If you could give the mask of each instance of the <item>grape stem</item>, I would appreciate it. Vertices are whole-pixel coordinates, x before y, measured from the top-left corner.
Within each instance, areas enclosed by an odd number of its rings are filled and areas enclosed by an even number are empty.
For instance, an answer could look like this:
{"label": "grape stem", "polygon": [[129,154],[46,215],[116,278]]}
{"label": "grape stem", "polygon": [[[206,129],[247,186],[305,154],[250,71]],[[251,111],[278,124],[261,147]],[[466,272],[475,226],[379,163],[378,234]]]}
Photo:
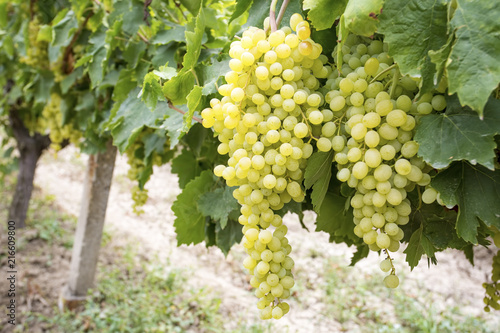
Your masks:
{"label": "grape stem", "polygon": [[277,30],[276,17],[276,11],[277,1],[279,0],[272,0],[270,7],[270,16],[269,14],[270,22],[270,26],[271,32],[275,32]]}
{"label": "grape stem", "polygon": [[[174,105],[173,104],[169,99],[168,102],[168,106],[172,109],[184,115],[187,112],[178,108]],[[200,118],[194,116],[191,118],[199,123],[202,123],[202,120]]]}
{"label": "grape stem", "polygon": [[397,66],[397,64],[394,64],[390,66],[389,67],[382,71],[378,74],[369,82],[370,84],[374,82],[381,76],[387,72],[391,70]]}
{"label": "grape stem", "polygon": [[285,12],[290,0],[284,0],[281,6],[280,11],[278,15],[277,22],[277,26],[279,26],[282,20],[285,13]]}
{"label": "grape stem", "polygon": [[385,254],[387,255],[387,260],[388,258],[390,262],[392,267],[391,272],[391,274],[395,274],[395,268],[393,262],[393,260],[389,254],[389,251],[386,249],[384,249]]}
{"label": "grape stem", "polygon": [[390,98],[393,99],[395,94],[396,89],[398,84],[399,79],[401,76],[401,74],[398,68],[397,67],[393,76],[392,83],[390,91]]}

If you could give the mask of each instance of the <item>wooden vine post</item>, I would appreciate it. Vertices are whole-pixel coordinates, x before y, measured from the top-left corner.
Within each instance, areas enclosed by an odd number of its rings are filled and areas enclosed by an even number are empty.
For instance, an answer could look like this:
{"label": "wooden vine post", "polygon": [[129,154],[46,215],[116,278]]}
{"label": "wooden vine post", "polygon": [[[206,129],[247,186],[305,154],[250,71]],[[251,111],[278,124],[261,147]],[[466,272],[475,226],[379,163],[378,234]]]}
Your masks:
{"label": "wooden vine post", "polygon": [[98,259],[106,211],[113,173],[117,150],[109,140],[106,151],[90,156],[89,157],[84,186],[80,215],[78,221],[74,242],[68,282],[63,288],[59,302],[59,309],[67,308],[73,309],[86,299],[87,292],[93,285]]}

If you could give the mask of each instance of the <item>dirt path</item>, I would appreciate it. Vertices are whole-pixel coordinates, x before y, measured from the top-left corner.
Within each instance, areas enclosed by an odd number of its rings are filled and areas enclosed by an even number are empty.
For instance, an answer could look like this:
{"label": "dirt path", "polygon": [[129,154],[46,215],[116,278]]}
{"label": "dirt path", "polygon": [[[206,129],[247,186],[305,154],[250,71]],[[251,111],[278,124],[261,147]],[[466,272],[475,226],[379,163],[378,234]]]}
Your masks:
{"label": "dirt path", "polygon": [[[113,243],[136,243],[146,258],[157,252],[160,259],[175,267],[183,267],[191,273],[189,284],[209,287],[222,300],[221,311],[232,319],[227,323],[227,330],[243,322],[251,323],[257,319],[256,299],[248,289],[248,282],[241,265],[244,252],[240,246],[235,247],[226,259],[219,249],[206,249],[204,245],[177,247],[173,225],[174,217],[171,206],[179,192],[176,176],[171,174],[169,166],[158,167],[148,184],[150,199],[144,207],[145,214],[137,216],[132,212],[130,194],[131,182],[126,178],[127,166],[123,158],[118,156],[106,219],[106,227],[113,236]],[[289,237],[297,269],[296,279],[298,292],[306,289],[306,285],[318,286],[314,289],[309,289],[296,300],[291,301],[292,313],[275,324],[279,332],[340,332],[342,325],[326,314],[327,309],[323,303],[325,278],[322,273],[328,258],[334,258],[346,266],[353,251],[343,245],[329,244],[327,235],[323,233],[307,232],[301,228],[296,217],[288,215],[285,220],[291,231]],[[418,295],[420,289],[431,291],[438,309],[459,304],[470,315],[481,314],[484,292],[481,286],[489,271],[489,261],[482,259],[491,255],[488,251],[482,250],[476,253],[476,267],[472,269],[461,253],[452,251],[437,254],[439,265],[428,269],[426,263],[422,263],[412,273],[404,262],[404,256],[401,252],[395,255],[402,278],[402,288],[406,292]],[[72,149],[65,149],[56,160],[50,155],[44,156],[37,170],[35,182],[45,193],[55,195],[57,205],[69,213],[78,216],[86,158],[84,155],[77,157]],[[379,257],[373,254],[353,268],[355,274],[364,274],[381,280],[383,276],[378,267]],[[310,230],[314,230],[314,214],[306,214],[306,224]],[[496,319],[500,325],[500,316],[494,315]]]}

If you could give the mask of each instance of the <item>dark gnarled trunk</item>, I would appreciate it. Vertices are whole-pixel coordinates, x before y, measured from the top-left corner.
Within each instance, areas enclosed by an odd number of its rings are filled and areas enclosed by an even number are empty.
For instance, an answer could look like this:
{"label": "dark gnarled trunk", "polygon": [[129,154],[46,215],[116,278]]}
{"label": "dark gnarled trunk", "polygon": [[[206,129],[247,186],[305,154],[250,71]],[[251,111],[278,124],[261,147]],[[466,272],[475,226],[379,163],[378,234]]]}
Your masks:
{"label": "dark gnarled trunk", "polygon": [[17,183],[15,191],[9,210],[9,215],[8,219],[15,222],[17,228],[23,228],[24,226],[30,199],[32,194],[34,176],[37,163],[43,151],[48,148],[50,144],[50,140],[48,136],[44,136],[38,133],[31,136],[28,129],[24,125],[22,121],[17,114],[15,110],[10,110],[9,118],[20,155],[19,162],[19,171]]}

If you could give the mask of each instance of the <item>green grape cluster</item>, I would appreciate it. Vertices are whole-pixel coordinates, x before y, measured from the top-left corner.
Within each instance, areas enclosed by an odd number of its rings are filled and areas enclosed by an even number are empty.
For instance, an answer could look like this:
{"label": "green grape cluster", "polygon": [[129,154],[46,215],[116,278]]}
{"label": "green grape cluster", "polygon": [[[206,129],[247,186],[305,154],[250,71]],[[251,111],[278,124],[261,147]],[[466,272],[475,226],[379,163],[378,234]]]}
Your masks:
{"label": "green grape cluster", "polygon": [[[129,166],[127,177],[131,180],[136,182],[140,174],[144,171],[145,167],[143,159],[136,156],[136,151],[142,148],[141,140],[138,140],[128,148],[125,152]],[[132,188],[132,197],[133,203],[132,208],[134,213],[139,215],[145,212],[140,208],[147,202],[148,198],[148,190],[144,188],[141,188],[137,185]]]}
{"label": "green grape cluster", "polygon": [[[141,173],[145,171],[146,167],[143,156],[137,152],[142,152],[144,148],[142,139],[145,135],[153,133],[153,130],[147,129],[140,134],[138,138],[125,152],[129,166],[127,177],[133,181],[137,181],[140,177]],[[148,190],[137,185],[132,188],[131,192],[133,203],[132,208],[134,213],[139,215],[145,212],[140,207],[144,206],[148,199]],[[153,165],[160,166],[163,164],[162,156],[155,151],[152,151],[152,161]],[[168,152],[170,149],[170,144],[169,140],[166,140],[163,148],[163,152]]]}
{"label": "green grape cluster", "polygon": [[48,51],[48,43],[44,41],[39,40],[38,36],[40,29],[40,23],[37,17],[35,17],[29,22],[27,31],[27,35],[26,56],[21,57],[20,62],[24,63],[30,66],[42,69],[49,69]]}
{"label": "green grape cluster", "polygon": [[[484,298],[485,307],[484,310],[489,313],[491,307],[495,310],[500,310],[500,250],[498,250],[492,261],[492,283],[484,283],[483,286],[485,288],[486,294]],[[500,232],[496,232],[493,238],[495,246],[500,249]]]}
{"label": "green grape cluster", "polygon": [[363,39],[350,34],[341,49],[343,66],[329,76],[326,85],[330,91],[324,96],[333,113],[337,131],[336,135],[331,139],[331,146],[335,153],[334,157],[338,170],[336,177],[356,191],[350,201],[354,216],[354,233],[359,237],[374,251],[384,250],[388,258],[381,263],[382,271],[391,273],[383,280],[388,288],[396,288],[399,284],[389,252],[397,251],[404,236],[401,226],[407,224],[412,210],[406,195],[418,186],[425,187],[420,199],[425,203],[432,203],[438,196],[437,191],[430,186],[431,177],[429,173],[432,169],[417,154],[419,146],[413,139],[417,117],[435,111],[442,111],[446,106],[445,96],[428,94],[421,96],[415,101],[418,90],[418,80],[408,77],[400,77],[397,67],[387,53],[387,47],[382,41]]}
{"label": "green grape cluster", "polygon": [[290,26],[267,34],[264,30],[252,27],[243,33],[241,39],[232,43],[229,52],[231,59],[229,63],[230,70],[225,76],[226,84],[221,85],[218,90],[223,98],[210,100],[211,107],[202,110],[203,126],[214,129],[220,142],[218,149],[220,155],[230,155],[226,165],[217,165],[214,170],[215,175],[224,178],[229,186],[239,186],[232,194],[242,206],[239,221],[243,226],[243,244],[248,255],[242,264],[252,275],[250,282],[259,300],[257,304],[262,319],[280,318],[289,311],[289,305],[283,301],[289,297],[294,281],[291,270],[295,263],[290,255],[292,249],[286,237],[287,229],[276,211],[292,200],[302,202],[306,194],[301,186],[307,161],[314,150],[311,140],[317,140],[318,149],[327,151],[332,146],[317,136],[333,136],[336,128],[330,121],[334,114],[329,110],[320,108],[324,103],[324,96],[317,90],[321,87],[318,78],[325,78],[333,71],[326,63],[328,57],[321,55],[322,47],[310,39],[310,27],[300,14],[294,14],[290,20]]}
{"label": "green grape cluster", "polygon": [[81,138],[81,132],[75,129],[71,123],[70,124],[62,125],[61,101],[61,95],[52,92],[50,100],[45,106],[42,112],[42,117],[38,118],[36,129],[38,132],[43,133],[47,128],[49,131],[49,136],[51,140],[51,147],[57,151],[61,149],[61,144],[64,140],[68,140],[73,144],[78,145]]}

